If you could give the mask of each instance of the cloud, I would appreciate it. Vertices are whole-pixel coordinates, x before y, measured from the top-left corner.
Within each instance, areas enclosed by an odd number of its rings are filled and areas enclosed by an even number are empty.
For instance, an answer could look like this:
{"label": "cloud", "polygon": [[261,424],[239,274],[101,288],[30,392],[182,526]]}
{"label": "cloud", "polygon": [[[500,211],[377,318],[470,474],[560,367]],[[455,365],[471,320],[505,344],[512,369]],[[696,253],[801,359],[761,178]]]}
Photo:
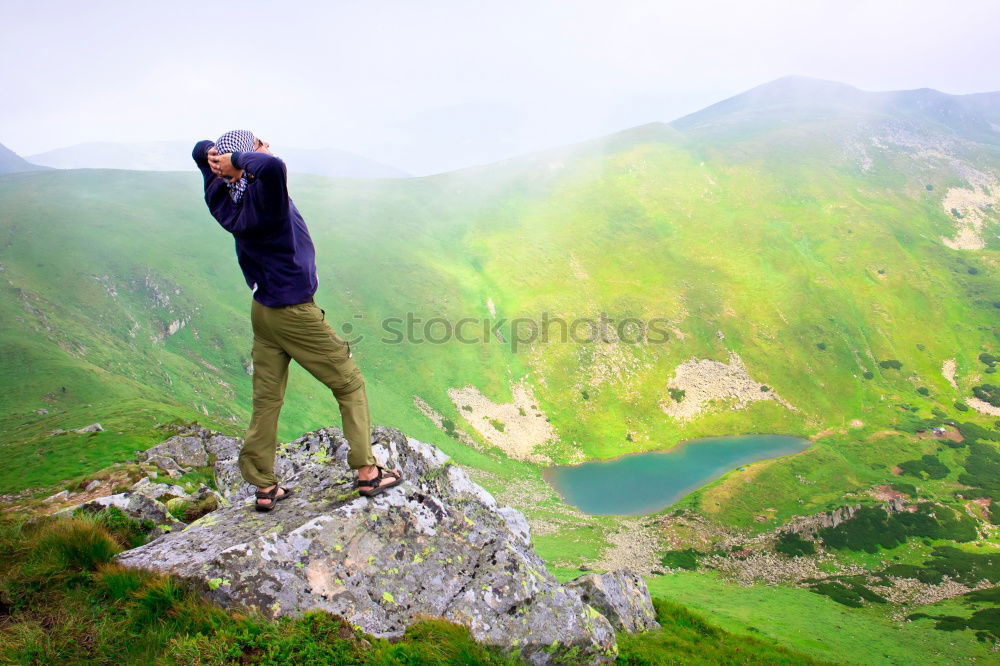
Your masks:
{"label": "cloud", "polygon": [[[890,0],[693,2],[509,0],[495,3],[369,1],[212,4],[187,1],[164,4],[96,2],[4,3],[0,11],[0,81],[8,101],[0,110],[1,141],[24,155],[87,140],[193,139],[244,125],[280,144],[340,147],[391,163],[391,158],[412,161],[398,166],[415,172],[588,137],[653,120],[668,120],[771,79],[790,73],[839,80],[870,90],[931,86],[955,93],[1000,89],[1000,73],[984,64],[1000,60],[993,28],[1000,23],[1000,4],[985,0],[950,4]],[[484,122],[480,147],[463,153],[473,116],[460,124],[462,131],[420,144],[420,137],[400,136],[401,128],[426,123],[428,115],[441,118],[434,131],[445,130],[453,109],[507,109],[517,120],[516,136],[497,136],[492,122]],[[417,153],[403,155],[398,146],[408,141]]]}

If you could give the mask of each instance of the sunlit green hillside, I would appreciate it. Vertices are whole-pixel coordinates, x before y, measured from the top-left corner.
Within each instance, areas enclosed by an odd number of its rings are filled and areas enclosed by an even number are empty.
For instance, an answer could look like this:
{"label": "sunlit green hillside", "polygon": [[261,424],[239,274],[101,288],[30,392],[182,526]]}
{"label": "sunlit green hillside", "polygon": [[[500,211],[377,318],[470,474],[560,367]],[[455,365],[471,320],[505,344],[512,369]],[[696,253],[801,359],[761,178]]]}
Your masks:
{"label": "sunlit green hillside", "polygon": [[[334,180],[294,175],[290,187],[317,244],[321,287],[317,298],[332,323],[354,342],[355,356],[366,374],[375,419],[436,442],[472,465],[493,467],[503,440],[475,430],[447,390],[472,386],[495,404],[512,402],[512,387],[523,377],[558,440],[535,447],[535,460],[568,461],[667,447],[686,437],[743,432],[811,434],[853,421],[890,424],[901,403],[948,412],[982,380],[979,353],[997,351],[1000,288],[995,203],[1000,148],[984,139],[980,123],[948,124],[916,102],[872,103],[866,97],[835,103],[824,83],[786,79],[670,125],[647,125],[599,140],[440,176],[392,181]],[[173,414],[240,433],[247,423],[249,403],[250,296],[235,261],[232,238],[208,216],[200,196],[200,177],[193,167],[187,174],[101,170],[51,171],[0,176],[3,342],[1,411],[6,442],[22,456],[58,455],[65,441],[46,437],[48,430],[125,417],[131,400],[159,403],[166,414],[134,414],[146,426]],[[739,410],[716,399],[682,418],[667,414],[686,398],[671,397],[668,384],[680,364],[702,358],[730,364],[733,353],[761,393]],[[606,330],[604,342],[559,342],[557,327],[548,342],[530,341],[533,323],[552,316],[571,323],[605,314],[613,323],[632,318],[666,331],[666,342],[634,344]],[[282,418],[282,438],[338,420],[330,392],[295,368]],[[437,427],[413,403],[416,395],[485,450],[483,456]],[[475,319],[462,330],[471,342],[428,343],[445,335],[445,324],[423,325],[432,317]],[[973,216],[983,249],[955,249],[946,245]],[[410,342],[394,334],[408,315],[421,319]],[[25,478],[14,473],[2,479],[5,490],[21,487]],[[956,389],[942,373],[942,365],[954,359]],[[483,335],[500,318],[502,335]]]}

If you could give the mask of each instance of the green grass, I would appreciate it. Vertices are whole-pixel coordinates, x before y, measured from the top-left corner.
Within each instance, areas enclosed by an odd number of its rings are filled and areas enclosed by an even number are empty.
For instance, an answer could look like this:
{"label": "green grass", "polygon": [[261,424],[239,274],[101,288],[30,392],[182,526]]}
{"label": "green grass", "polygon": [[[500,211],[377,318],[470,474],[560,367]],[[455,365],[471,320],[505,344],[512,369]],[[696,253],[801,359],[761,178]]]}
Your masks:
{"label": "green grass", "polygon": [[[860,609],[849,608],[807,589],[782,585],[744,587],[725,581],[715,572],[683,572],[646,579],[652,595],[683,605],[728,632],[772,639],[787,647],[819,659],[851,664],[952,664],[974,658],[980,661],[989,659],[989,646],[977,641],[972,631],[951,632],[935,630],[926,622],[894,622],[888,616],[888,611],[879,604]],[[920,607],[923,612],[933,612],[935,605]]]}
{"label": "green grass", "polygon": [[[16,491],[26,488],[47,488],[61,482],[72,484],[75,479],[100,470],[116,462],[130,460],[135,451],[147,449],[169,436],[168,432],[156,425],[197,419],[199,415],[195,411],[146,400],[132,399],[94,409],[84,405],[51,415],[38,421],[11,425],[15,420],[9,417],[0,421],[10,426],[1,450],[20,464],[5,466],[0,470],[0,487],[6,491]],[[101,432],[81,434],[71,433],[49,436],[51,430],[77,428],[99,421],[105,430]]]}
{"label": "green grass", "polygon": [[654,599],[657,620],[662,627],[660,631],[631,635],[620,635],[618,663],[623,664],[796,664],[820,664],[839,663],[819,660],[754,636],[729,633],[720,629],[699,613],[695,613],[678,603],[661,599]]}

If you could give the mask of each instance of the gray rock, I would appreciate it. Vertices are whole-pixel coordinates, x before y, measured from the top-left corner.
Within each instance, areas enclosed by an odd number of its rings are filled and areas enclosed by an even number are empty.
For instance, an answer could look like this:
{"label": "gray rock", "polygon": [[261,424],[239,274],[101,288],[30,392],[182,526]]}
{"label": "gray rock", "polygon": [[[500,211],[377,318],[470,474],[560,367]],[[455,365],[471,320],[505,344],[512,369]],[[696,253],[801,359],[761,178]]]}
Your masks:
{"label": "gray rock", "polygon": [[48,497],[43,500],[45,502],[52,502],[61,501],[65,500],[69,498],[69,490],[63,490]]}
{"label": "gray rock", "polygon": [[104,428],[99,423],[95,423],[78,429],[73,430],[72,432],[80,434],[95,432],[103,432]]}
{"label": "gray rock", "polygon": [[252,489],[241,480],[236,460],[237,446],[225,445],[215,463],[216,485],[228,504],[173,532],[116,557],[122,565],[170,572],[202,583],[211,599],[225,606],[252,606],[271,616],[297,616],[309,610],[325,610],[341,616],[374,636],[396,637],[421,616],[439,617],[466,625],[477,640],[517,650],[532,663],[542,664],[571,656],[578,663],[605,663],[616,655],[615,632],[607,619],[584,601],[576,587],[560,585],[529,546],[530,534],[522,514],[501,506],[437,448],[406,437],[398,429],[375,427],[375,456],[385,465],[403,470],[405,482],[373,498],[360,497],[353,488],[354,474],[346,465],[347,444],[338,428],[324,428],[280,446],[275,471],[282,484],[293,488],[295,493],[269,513],[254,512]]}
{"label": "gray rock", "polygon": [[116,507],[130,517],[136,520],[151,520],[161,532],[183,528],[186,525],[169,514],[164,504],[140,493],[126,492],[97,498],[84,503],[69,507],[58,512],[54,515],[70,515],[79,509],[94,511],[111,506]]}
{"label": "gray rock", "polygon": [[498,507],[498,513],[503,516],[507,523],[508,528],[527,546],[531,545],[530,527],[524,515],[518,511],[510,507]]}
{"label": "gray rock", "polygon": [[102,482],[96,479],[88,483],[84,489],[84,492],[91,492],[99,488]]}
{"label": "gray rock", "polygon": [[907,510],[907,504],[905,500],[901,498],[890,498],[887,503],[882,506],[888,514],[899,513]]}
{"label": "gray rock", "polygon": [[202,437],[175,435],[140,454],[139,459],[150,462],[155,458],[171,458],[179,467],[200,467],[209,465],[209,454],[205,445],[205,441]]}
{"label": "gray rock", "polygon": [[158,501],[165,502],[172,498],[187,497],[188,493],[181,487],[173,484],[159,483],[151,481],[148,477],[144,477],[131,486],[130,492],[134,494],[141,494]]}
{"label": "gray rock", "polygon": [[659,628],[651,598],[644,580],[630,569],[621,569],[601,575],[593,574],[582,576],[566,584],[567,587],[578,590],[583,601],[594,607],[607,618],[616,629],[634,632],[651,630]]}
{"label": "gray rock", "polygon": [[242,440],[212,432],[200,426],[192,426],[184,429],[176,435],[145,451],[136,452],[135,456],[138,461],[156,465],[174,479],[190,471],[194,467],[205,467],[216,461],[227,463],[234,462],[238,456]]}
{"label": "gray rock", "polygon": [[171,457],[160,455],[154,455],[145,459],[145,462],[155,465],[165,472],[169,476],[173,478],[179,477],[191,470],[182,467]]}
{"label": "gray rock", "polygon": [[228,460],[237,458],[243,440],[216,434],[208,437],[205,441],[205,447],[208,453],[217,460]]}

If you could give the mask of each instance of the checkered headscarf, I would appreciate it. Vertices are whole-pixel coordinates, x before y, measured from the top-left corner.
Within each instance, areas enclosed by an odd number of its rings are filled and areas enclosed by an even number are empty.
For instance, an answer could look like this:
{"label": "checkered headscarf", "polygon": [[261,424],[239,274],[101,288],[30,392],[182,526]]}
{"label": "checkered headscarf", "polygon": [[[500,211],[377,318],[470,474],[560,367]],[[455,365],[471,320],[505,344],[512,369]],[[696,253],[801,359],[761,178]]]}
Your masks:
{"label": "checkered headscarf", "polygon": [[[215,143],[215,147],[220,154],[239,152],[252,152],[255,147],[255,138],[252,132],[245,130],[235,130],[224,133]],[[238,181],[233,183],[226,182],[233,202],[239,202],[247,185],[247,180],[245,176]]]}

